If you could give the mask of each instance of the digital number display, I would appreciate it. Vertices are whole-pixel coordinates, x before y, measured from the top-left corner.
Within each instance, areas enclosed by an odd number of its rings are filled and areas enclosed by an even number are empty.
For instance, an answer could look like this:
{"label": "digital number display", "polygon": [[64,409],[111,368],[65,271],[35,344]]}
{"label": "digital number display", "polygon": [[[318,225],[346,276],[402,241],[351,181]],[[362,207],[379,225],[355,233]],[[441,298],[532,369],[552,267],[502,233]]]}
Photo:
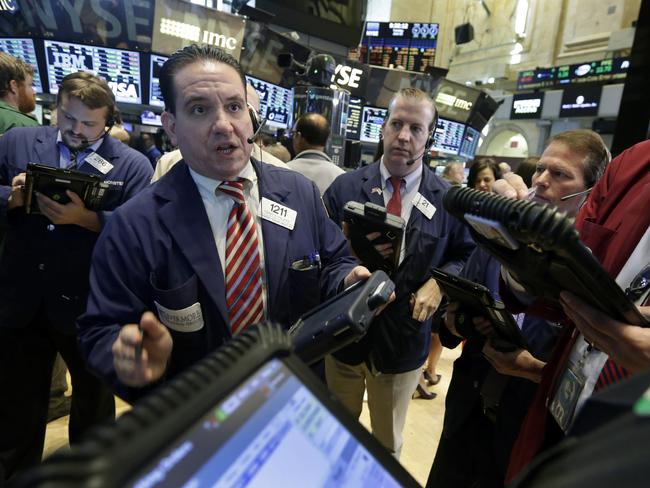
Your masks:
{"label": "digital number display", "polygon": [[359,50],[359,59],[372,65],[387,67],[395,67],[400,66],[409,71],[425,72],[426,68],[434,64],[439,24],[435,23],[381,22],[368,22],[363,40]]}
{"label": "digital number display", "polygon": [[141,90],[139,53],[135,52],[115,49],[45,40],[44,42],[49,83],[49,93],[57,94],[59,86],[64,77],[71,73],[82,71],[90,72],[102,78],[107,82],[114,94],[117,102],[134,103],[138,104],[142,103]]}
{"label": "digital number display", "polygon": [[351,97],[349,102],[348,109],[346,131],[346,139],[359,140],[360,136],[361,126],[362,110],[363,108],[361,99]]}

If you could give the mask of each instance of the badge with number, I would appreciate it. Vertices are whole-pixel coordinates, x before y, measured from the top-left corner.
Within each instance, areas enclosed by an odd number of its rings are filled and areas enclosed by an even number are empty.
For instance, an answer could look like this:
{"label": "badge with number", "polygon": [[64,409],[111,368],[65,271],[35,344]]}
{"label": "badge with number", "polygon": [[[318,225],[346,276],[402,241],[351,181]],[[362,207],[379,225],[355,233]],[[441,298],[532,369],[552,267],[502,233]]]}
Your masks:
{"label": "badge with number", "polygon": [[296,211],[283,205],[263,197],[261,202],[262,218],[264,219],[291,230],[294,228],[297,215]]}
{"label": "badge with number", "polygon": [[436,207],[426,199],[423,195],[418,192],[413,200],[413,204],[427,219],[431,220],[436,211]]}
{"label": "badge with number", "polygon": [[84,159],[84,161],[89,163],[104,175],[108,173],[114,166],[104,158],[95,152],[93,152]]}

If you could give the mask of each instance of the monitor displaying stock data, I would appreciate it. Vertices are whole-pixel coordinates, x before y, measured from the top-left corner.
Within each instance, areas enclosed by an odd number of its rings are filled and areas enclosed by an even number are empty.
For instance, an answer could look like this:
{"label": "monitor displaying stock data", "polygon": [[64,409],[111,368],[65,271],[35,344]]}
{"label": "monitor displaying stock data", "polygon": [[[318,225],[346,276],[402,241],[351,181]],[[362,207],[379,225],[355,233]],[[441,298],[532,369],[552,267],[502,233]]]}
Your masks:
{"label": "monitor displaying stock data", "polygon": [[465,124],[449,120],[439,117],[434,136],[434,142],[432,146],[432,149],[440,152],[454,154],[458,155],[463,142],[463,138],[465,131]]}
{"label": "monitor displaying stock data", "polygon": [[267,363],[224,400],[216,405],[153,459],[126,485],[139,488],[150,487],[290,487],[307,486],[317,488],[395,487],[402,486],[396,474],[386,467],[368,450],[282,361],[275,359]]}
{"label": "monitor displaying stock data", "polygon": [[33,86],[36,93],[43,93],[43,86],[37,59],[36,51],[33,39],[19,38],[0,38],[0,51],[21,59],[33,67],[34,71],[33,80]]}
{"label": "monitor displaying stock data", "polygon": [[291,117],[293,110],[293,94],[292,90],[248,75],[246,75],[247,80],[255,89],[258,93],[260,98],[260,116],[267,126],[275,128],[289,129],[292,122]]}
{"label": "monitor displaying stock data", "polygon": [[162,66],[168,57],[155,54],[150,54],[150,72],[149,95],[149,104],[155,106],[164,107],[164,102],[160,88],[159,75]]}
{"label": "monitor displaying stock data", "polygon": [[381,132],[381,128],[387,113],[387,109],[370,106],[364,106],[362,110],[360,141],[366,142],[379,143]]}
{"label": "monitor displaying stock data", "polygon": [[80,71],[90,72],[106,80],[115,95],[117,102],[142,104],[141,87],[140,56],[137,52],[55,41],[45,40],[44,42],[48,79],[50,93],[56,94],[63,78],[68,74]]}

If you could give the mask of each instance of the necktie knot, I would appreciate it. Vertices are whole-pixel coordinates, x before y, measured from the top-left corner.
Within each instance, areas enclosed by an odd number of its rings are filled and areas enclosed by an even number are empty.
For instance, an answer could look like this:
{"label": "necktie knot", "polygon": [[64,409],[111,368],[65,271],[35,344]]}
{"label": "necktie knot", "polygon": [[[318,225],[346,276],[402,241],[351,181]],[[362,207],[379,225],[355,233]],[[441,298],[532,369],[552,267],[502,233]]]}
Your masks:
{"label": "necktie knot", "polygon": [[235,181],[225,181],[220,184],[218,188],[220,191],[226,194],[235,200],[235,202],[241,205],[245,204],[244,185],[242,180]]}

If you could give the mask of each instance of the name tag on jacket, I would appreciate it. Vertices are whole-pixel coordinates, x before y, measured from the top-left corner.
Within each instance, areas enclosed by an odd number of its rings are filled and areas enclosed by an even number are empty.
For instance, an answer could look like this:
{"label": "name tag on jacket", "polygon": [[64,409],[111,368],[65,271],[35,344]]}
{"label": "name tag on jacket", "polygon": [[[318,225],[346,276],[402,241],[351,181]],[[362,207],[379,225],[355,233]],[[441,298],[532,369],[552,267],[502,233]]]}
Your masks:
{"label": "name tag on jacket", "polygon": [[201,309],[200,303],[197,302],[190,306],[180,310],[175,310],[169,309],[154,301],[157,308],[160,321],[167,327],[178,332],[194,332],[202,329],[204,325],[204,321]]}

